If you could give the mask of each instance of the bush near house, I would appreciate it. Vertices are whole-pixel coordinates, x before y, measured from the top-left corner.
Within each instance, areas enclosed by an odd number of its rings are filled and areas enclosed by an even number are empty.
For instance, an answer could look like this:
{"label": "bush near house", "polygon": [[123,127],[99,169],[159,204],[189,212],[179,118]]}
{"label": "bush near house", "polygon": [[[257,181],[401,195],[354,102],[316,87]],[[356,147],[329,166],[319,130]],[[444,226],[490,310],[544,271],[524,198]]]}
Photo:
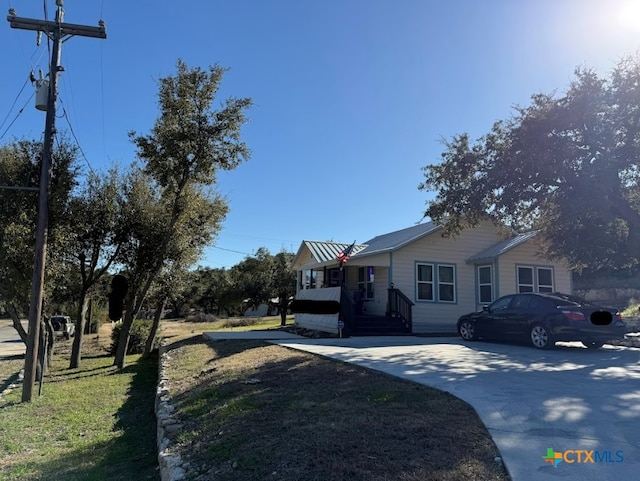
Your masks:
{"label": "bush near house", "polygon": [[[134,354],[141,354],[144,352],[146,341],[150,333],[153,321],[149,320],[135,320],[131,326],[129,342],[127,348],[127,355]],[[123,323],[116,323],[113,328],[111,335],[111,344],[109,348],[109,353],[113,355],[116,351],[118,346],[122,324]],[[160,341],[157,335],[154,346],[154,349],[159,347]]]}

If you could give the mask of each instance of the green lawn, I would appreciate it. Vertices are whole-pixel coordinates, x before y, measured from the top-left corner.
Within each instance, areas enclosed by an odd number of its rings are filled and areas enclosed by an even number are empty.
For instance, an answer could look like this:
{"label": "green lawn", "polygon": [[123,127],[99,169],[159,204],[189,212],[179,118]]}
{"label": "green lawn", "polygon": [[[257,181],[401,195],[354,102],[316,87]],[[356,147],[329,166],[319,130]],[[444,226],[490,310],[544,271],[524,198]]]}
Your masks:
{"label": "green lawn", "polygon": [[17,389],[0,399],[0,479],[8,481],[48,480],[55,481],[143,480],[158,479],[155,439],[156,432],[154,403],[157,380],[157,359],[143,360],[136,356],[128,357],[128,367],[119,372],[112,365],[114,358],[100,354],[85,357],[79,369],[68,370],[68,356],[56,356],[50,373],[46,376],[41,395],[29,403],[21,403],[21,389]]}

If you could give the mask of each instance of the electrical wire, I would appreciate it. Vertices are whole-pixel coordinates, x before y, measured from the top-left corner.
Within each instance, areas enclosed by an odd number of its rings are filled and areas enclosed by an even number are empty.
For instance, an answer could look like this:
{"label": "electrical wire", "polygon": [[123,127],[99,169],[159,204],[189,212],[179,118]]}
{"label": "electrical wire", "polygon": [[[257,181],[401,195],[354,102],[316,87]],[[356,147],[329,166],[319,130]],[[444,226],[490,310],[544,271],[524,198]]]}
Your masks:
{"label": "electrical wire", "polygon": [[22,113],[35,94],[35,92],[33,92],[29,98],[27,100],[23,106],[18,112],[15,117],[7,127],[7,128],[0,136],[0,140],[2,140],[12,126],[18,118]]}
{"label": "electrical wire", "polygon": [[20,96],[21,95],[30,79],[28,78],[23,85],[13,102],[5,118],[0,125],[0,129],[2,129],[4,125],[9,117],[9,116],[13,110]]}
{"label": "electrical wire", "polygon": [[102,141],[103,145],[103,154],[106,154],[107,149],[106,146],[106,132],[105,109],[105,86],[104,63],[103,46],[101,41],[100,48],[100,78],[101,100]]}
{"label": "electrical wire", "polygon": [[215,246],[209,246],[217,249],[234,253],[250,256],[251,254],[248,253],[235,250],[224,248],[217,246],[213,245]]}
{"label": "electrical wire", "polygon": [[71,133],[81,154],[87,165],[91,173],[95,175],[95,172],[88,160],[87,156],[82,148],[76,135],[68,115],[61,98],[60,97],[60,101],[62,108],[63,113],[61,117],[65,118],[69,127]]}

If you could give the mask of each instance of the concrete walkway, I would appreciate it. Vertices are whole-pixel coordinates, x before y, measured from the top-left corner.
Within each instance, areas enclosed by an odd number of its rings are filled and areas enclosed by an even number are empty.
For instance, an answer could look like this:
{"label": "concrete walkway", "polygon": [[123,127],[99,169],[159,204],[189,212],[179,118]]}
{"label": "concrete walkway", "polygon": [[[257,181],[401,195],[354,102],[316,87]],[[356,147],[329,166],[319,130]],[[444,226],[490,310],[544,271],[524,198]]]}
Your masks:
{"label": "concrete walkway", "polygon": [[[465,342],[457,338],[381,337],[354,337],[343,339],[308,339],[273,341],[280,345],[313,353],[380,371],[452,393],[474,407],[492,436],[514,481],[534,481],[558,479],[576,481],[628,481],[640,478],[640,349],[607,346],[599,350],[586,350],[576,343],[559,343],[555,350],[541,351],[525,346],[477,342]],[[556,466],[543,460],[550,449],[564,457]]]}

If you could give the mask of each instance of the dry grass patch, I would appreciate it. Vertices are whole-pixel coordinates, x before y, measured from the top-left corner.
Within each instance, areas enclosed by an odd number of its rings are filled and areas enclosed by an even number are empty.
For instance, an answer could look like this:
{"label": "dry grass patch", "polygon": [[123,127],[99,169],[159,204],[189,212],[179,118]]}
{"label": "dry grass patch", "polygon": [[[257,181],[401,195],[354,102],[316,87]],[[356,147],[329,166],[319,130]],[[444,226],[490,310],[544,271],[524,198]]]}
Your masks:
{"label": "dry grass patch", "polygon": [[507,481],[509,477],[502,466],[494,461],[498,451],[481,421],[470,406],[452,395],[377,372],[259,341],[228,341],[206,342],[198,336],[176,341],[167,346],[169,353],[167,372],[171,381],[169,389],[184,428],[175,437],[176,448],[190,464],[188,479],[195,480],[358,480],[398,480],[413,481],[492,480]]}

